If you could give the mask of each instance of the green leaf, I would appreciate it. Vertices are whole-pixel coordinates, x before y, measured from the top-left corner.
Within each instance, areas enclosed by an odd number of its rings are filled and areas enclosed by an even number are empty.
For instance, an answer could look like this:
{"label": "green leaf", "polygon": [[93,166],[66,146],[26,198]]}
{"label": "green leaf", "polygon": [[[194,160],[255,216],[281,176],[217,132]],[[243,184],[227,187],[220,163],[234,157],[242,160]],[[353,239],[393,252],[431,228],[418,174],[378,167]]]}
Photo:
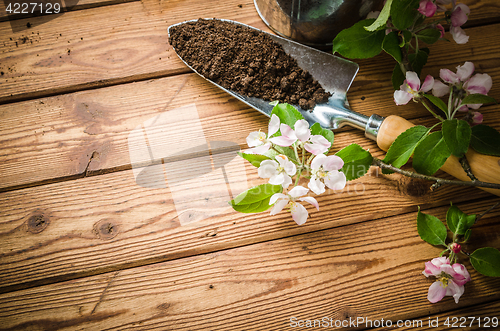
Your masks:
{"label": "green leaf", "polygon": [[365,175],[369,169],[372,164],[373,158],[369,151],[365,150],[360,146],[356,144],[352,144],[339,151],[335,154],[343,159],[344,165],[341,170],[345,175],[348,181],[356,179],[361,177]]}
{"label": "green leaf", "polygon": [[470,240],[471,232],[472,232],[471,229],[468,229],[465,233],[463,239],[464,242],[468,242],[469,238]]}
{"label": "green leaf", "polygon": [[405,76],[402,71],[399,63],[397,63],[393,71],[391,81],[392,79],[393,88],[396,90],[400,89],[400,88],[403,83],[405,79]]}
{"label": "green leaf", "polygon": [[408,56],[412,71],[416,72],[419,77],[420,77],[422,69],[425,65],[427,63],[429,52],[430,52],[428,48],[422,48],[420,49],[419,49],[418,53],[413,53]]}
{"label": "green leaf", "polygon": [[475,250],[470,256],[470,261],[475,270],[479,272],[484,275],[492,277],[500,277],[500,250],[490,247],[485,247]]}
{"label": "green leaf", "polygon": [[274,159],[277,155],[281,154],[287,156],[289,160],[294,160],[298,162],[298,160],[296,160],[296,156],[294,151],[292,148],[279,146],[275,145],[274,148],[275,149],[271,149],[264,154],[272,159]]}
{"label": "green leaf", "polygon": [[250,162],[253,166],[258,167],[259,167],[261,162],[265,160],[272,159],[269,157],[264,155],[252,154],[247,154],[240,152],[237,153],[237,154],[246,160]]}
{"label": "green leaf", "polygon": [[386,35],[383,42],[382,47],[383,50],[389,54],[399,63],[402,61],[402,54],[401,49],[399,43],[399,39],[397,33],[393,31]]}
{"label": "green leaf", "polygon": [[426,29],[421,31],[417,34],[417,38],[422,41],[429,45],[434,43],[440,38],[441,34],[441,32],[436,29],[430,28],[432,29]]}
{"label": "green leaf", "polygon": [[436,106],[444,112],[447,113],[447,106],[442,99],[439,98],[432,95],[426,94],[424,94],[424,97],[428,99],[430,101]]}
{"label": "green leaf", "polygon": [[415,149],[412,164],[414,169],[418,172],[425,175],[433,175],[446,161],[451,154],[445,142],[441,130],[430,134],[421,141]]}
{"label": "green leaf", "polygon": [[[406,164],[409,159],[413,154],[415,149],[418,145],[427,135],[430,130],[423,126],[414,126],[401,133],[392,144],[389,149],[383,161],[384,162],[398,168]],[[384,171],[384,173],[393,173],[388,171]]]}
{"label": "green leaf", "polygon": [[385,29],[387,25],[387,22],[389,18],[391,9],[392,0],[387,0],[384,6],[376,20],[369,26],[365,27],[366,30],[372,32],[378,30]]}
{"label": "green leaf", "polygon": [[404,45],[409,45],[411,41],[413,36],[411,32],[407,30],[403,30],[401,34],[402,36],[402,40],[400,46],[401,47],[406,46]]}
{"label": "green leaf", "polygon": [[[333,145],[334,139],[334,135],[333,131],[326,129],[322,128],[320,124],[318,123],[316,123],[311,126],[311,134],[314,135],[320,135],[324,137]],[[327,152],[324,153],[327,154],[329,150],[329,148]]]}
{"label": "green leaf", "polygon": [[476,218],[476,214],[468,215],[464,213],[456,206],[452,205],[447,211],[446,220],[448,227],[450,231],[458,235],[465,235],[467,231],[473,226]]}
{"label": "green leaf", "polygon": [[443,137],[445,141],[447,146],[453,155],[460,158],[468,151],[468,147],[470,143],[471,135],[471,127],[466,121],[462,120],[454,119],[449,120],[445,120],[442,124],[442,129]]}
{"label": "green leaf", "polygon": [[419,4],[419,0],[393,0],[391,8],[391,14],[392,22],[395,27],[400,30],[404,30],[410,27],[415,21],[416,16],[421,14],[417,10]]}
{"label": "green leaf", "polygon": [[[408,55],[410,65],[412,69],[412,71],[416,72],[419,77],[423,67],[426,63],[428,58],[429,50],[428,48],[421,48],[417,54],[413,53]],[[395,90],[398,90],[404,81],[405,80],[405,76],[402,71],[400,66],[398,62],[393,70],[392,79],[393,86]]]}
{"label": "green leaf", "polygon": [[493,103],[497,103],[495,99],[486,95],[480,94],[472,94],[468,96],[467,96],[462,100],[462,104],[466,105],[467,104],[482,104]]}
{"label": "green leaf", "polygon": [[245,213],[256,213],[264,211],[270,208],[269,202],[272,195],[276,193],[281,193],[283,190],[282,185],[263,184],[251,188],[245,191],[240,194],[235,198],[229,202],[233,209],[240,212]]}
{"label": "green leaf", "polygon": [[363,20],[355,24],[351,27],[343,30],[337,35],[333,41],[333,47],[332,49],[333,53],[337,52],[341,55],[348,58],[355,59],[371,58],[379,54],[382,50],[382,45],[385,35],[385,31],[383,30],[371,32],[364,29],[364,27],[370,24],[375,20],[369,19],[367,20]]}
{"label": "green leaf", "polygon": [[273,114],[277,115],[280,120],[280,123],[283,123],[289,125],[292,129],[294,126],[295,122],[299,120],[304,119],[302,115],[296,108],[289,104],[284,103],[280,103],[280,104],[275,105],[271,113],[271,115]]}
{"label": "green leaf", "polygon": [[483,154],[496,156],[500,156],[500,132],[493,128],[483,124],[472,126],[471,146],[476,152]]}
{"label": "green leaf", "polygon": [[446,227],[437,217],[427,214],[421,212],[419,207],[418,209],[417,222],[417,227],[418,233],[422,240],[427,242],[432,245],[442,245],[446,247],[446,243],[447,231]]}

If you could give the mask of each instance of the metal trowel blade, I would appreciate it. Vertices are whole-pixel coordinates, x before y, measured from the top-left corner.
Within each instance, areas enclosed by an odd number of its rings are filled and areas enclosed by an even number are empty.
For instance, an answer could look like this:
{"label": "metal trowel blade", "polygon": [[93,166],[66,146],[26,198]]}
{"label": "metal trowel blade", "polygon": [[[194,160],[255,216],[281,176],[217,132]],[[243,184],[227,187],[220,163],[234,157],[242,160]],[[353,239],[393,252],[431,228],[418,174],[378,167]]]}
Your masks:
{"label": "metal trowel blade", "polygon": [[[325,128],[335,129],[339,126],[332,122],[330,117],[326,118],[321,110],[315,111],[318,108],[348,108],[346,93],[349,88],[360,67],[355,63],[336,56],[266,32],[236,21],[217,19],[219,20],[242,26],[259,31],[266,34],[273,40],[281,45],[287,54],[296,60],[300,68],[309,72],[314,79],[328,92],[333,93],[327,103],[318,105],[312,110],[307,111],[303,109],[298,105],[294,105],[303,115],[306,120],[312,124],[318,122]],[[230,89],[221,86],[198,72],[182,59],[178,54],[179,58],[191,69],[202,77],[238,99],[242,101],[265,115],[270,116],[272,110],[274,106],[268,101],[259,98],[242,95]],[[198,21],[196,20],[191,20],[171,25],[168,29],[168,34],[170,39],[170,29],[175,26]]]}

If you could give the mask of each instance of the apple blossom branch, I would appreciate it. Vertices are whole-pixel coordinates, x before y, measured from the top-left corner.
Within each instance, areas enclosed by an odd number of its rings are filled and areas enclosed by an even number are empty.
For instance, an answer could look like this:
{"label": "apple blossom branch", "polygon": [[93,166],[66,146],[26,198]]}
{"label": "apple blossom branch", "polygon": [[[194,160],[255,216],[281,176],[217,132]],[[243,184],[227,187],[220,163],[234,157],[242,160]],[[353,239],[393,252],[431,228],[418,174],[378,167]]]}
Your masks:
{"label": "apple blossom branch", "polygon": [[433,176],[426,175],[417,173],[412,171],[404,170],[393,166],[384,162],[380,159],[373,157],[373,165],[380,167],[380,168],[389,170],[403,175],[408,177],[422,179],[436,182],[440,185],[445,184],[465,186],[470,186],[487,188],[496,189],[500,189],[500,184],[485,182],[477,180],[468,181],[454,180],[445,179]]}

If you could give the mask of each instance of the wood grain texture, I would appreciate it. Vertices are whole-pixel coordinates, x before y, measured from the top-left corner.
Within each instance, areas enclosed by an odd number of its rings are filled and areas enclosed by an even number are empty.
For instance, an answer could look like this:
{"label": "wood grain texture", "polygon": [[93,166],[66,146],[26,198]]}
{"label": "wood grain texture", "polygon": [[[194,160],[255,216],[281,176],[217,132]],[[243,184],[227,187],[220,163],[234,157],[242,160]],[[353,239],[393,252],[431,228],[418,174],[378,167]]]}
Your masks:
{"label": "wood grain texture", "polygon": [[[256,15],[253,1],[233,2],[221,2],[192,1],[187,11],[180,1],[150,1],[132,2],[109,6],[65,13],[56,20],[51,20],[30,31],[13,32],[9,22],[0,23],[0,70],[5,73],[0,78],[0,103],[68,92],[176,74],[189,71],[176,56],[168,43],[167,26],[186,20],[213,16],[215,8],[227,18],[237,20],[261,28],[265,28],[264,24]],[[22,26],[26,26],[28,19],[16,21]],[[32,18],[28,20],[36,24],[36,19]]]}
{"label": "wood grain texture", "polygon": [[[253,1],[229,2],[211,4],[204,1],[190,2],[189,10],[184,9],[183,1],[159,2],[151,0],[69,12],[54,20],[36,26],[36,29],[13,33],[9,22],[0,23],[0,45],[3,45],[0,56],[1,70],[4,74],[0,79],[3,88],[0,92],[0,103],[50,95],[176,74],[182,72],[187,72],[187,68],[174,56],[167,39],[166,28],[171,24],[194,18],[214,16],[213,8],[217,8],[223,18],[236,20],[269,31],[256,14]],[[463,48],[453,43],[437,43],[433,54],[444,54],[441,50],[446,49],[446,58],[441,61],[431,61],[438,65],[448,66],[456,61],[463,61]],[[500,29],[491,28],[487,33],[479,32],[477,39],[472,29],[466,29],[471,36],[471,42],[482,46],[481,41],[493,47],[486,35],[493,39],[498,39],[495,32]],[[478,2],[478,8],[484,16],[498,17],[494,9],[499,7],[488,2]],[[498,61],[491,60],[491,65],[483,64],[482,69],[493,68],[498,70]],[[392,73],[393,61],[387,66],[380,66],[374,71],[387,70]],[[385,85],[389,90],[387,95],[393,95],[384,78],[383,84],[374,82],[378,88]],[[26,19],[15,21],[22,27],[29,23]],[[466,54],[469,60],[474,61],[478,55]],[[360,85],[367,89],[372,88],[364,82]],[[368,61],[361,61],[362,64],[371,67]],[[449,47],[458,48],[457,52],[450,51]],[[494,56],[497,52],[493,48],[490,54]],[[37,24],[33,18],[29,22]]]}
{"label": "wood grain texture", "polygon": [[[50,19],[32,18],[0,23],[0,233],[0,330],[289,330],[292,315],[302,320],[359,318],[413,320],[452,316],[498,316],[500,280],[481,276],[466,263],[473,277],[458,305],[449,297],[434,305],[425,299],[432,280],[421,275],[425,263],[442,251],[420,240],[415,223],[417,207],[444,220],[450,201],[467,213],[482,213],[499,199],[476,188],[444,187],[429,194],[429,183],[396,175],[382,175],[373,167],[367,176],[350,183],[343,191],[319,196],[320,212],[307,205],[310,216],[306,224],[298,227],[285,210],[273,218],[266,212],[255,214],[235,213],[226,201],[246,187],[265,182],[257,176],[256,169],[235,156],[249,132],[266,128],[268,119],[191,73],[179,60],[168,44],[166,29],[170,24],[200,17],[219,17],[236,20],[266,30],[251,1],[151,0],[81,0],[73,11]],[[423,74],[438,76],[440,68],[454,69],[466,60],[475,62],[476,69],[500,81],[499,28],[500,7],[497,0],[465,0],[472,12],[465,30],[471,40],[465,45],[441,42],[431,46],[431,55]],[[374,59],[358,61],[361,69],[348,94],[351,108],[364,114],[400,115],[416,124],[429,125],[434,122],[421,105],[394,106],[390,81],[394,60],[383,54]],[[500,212],[497,207],[475,227],[468,251],[485,246],[500,247],[498,228]],[[344,129],[336,134],[333,152],[354,142],[381,158],[384,152],[357,130]],[[486,123],[500,129],[499,105],[481,107]],[[489,94],[500,100],[500,85],[495,83]]]}
{"label": "wood grain texture", "polygon": [[[465,286],[465,293],[458,305],[449,296],[436,304],[430,304],[426,299],[428,287],[434,281],[423,276],[424,262],[438,255],[441,250],[425,243],[417,235],[414,212],[301,235],[292,235],[286,238],[131,269],[0,295],[0,318],[3,329],[20,330],[29,327],[41,329],[79,329],[94,330],[131,328],[149,330],[289,330],[291,316],[303,320],[321,319],[325,317],[337,320],[364,318],[389,320],[416,319],[431,315],[444,315],[451,310],[460,309],[466,310],[474,306],[500,299],[500,279],[481,276],[466,263],[473,280]],[[481,220],[474,232],[474,239],[466,249],[472,250],[479,245],[500,245],[500,236],[493,230],[497,225],[498,211]],[[488,203],[460,204],[465,213],[480,213]],[[447,207],[425,211],[443,219]],[[493,310],[489,308],[484,313],[492,314]]]}
{"label": "wood grain texture", "polygon": [[[368,175],[351,182],[340,192],[331,191],[317,197],[321,207],[319,213],[309,206],[310,218],[305,225],[297,227],[287,212],[271,218],[268,212],[254,214],[235,213],[226,203],[230,199],[226,183],[219,170],[195,178],[167,177],[168,186],[140,185],[132,170],[123,171],[9,192],[0,194],[0,239],[3,243],[0,249],[0,286],[2,291],[91,274],[180,257],[286,237],[290,235],[326,229],[408,212],[415,213],[417,204],[423,207],[446,205],[452,200],[456,203],[470,199],[471,188],[446,187],[429,194],[430,183],[395,175],[382,175],[374,167]],[[228,163],[224,169],[233,194],[266,181],[258,178],[255,168],[247,163],[235,163]],[[183,173],[204,173],[203,164],[194,160],[187,169],[181,162]],[[475,188],[474,197],[487,199],[487,193]],[[182,225],[187,216],[200,221]],[[165,163],[162,171],[172,173],[171,165]],[[151,173],[152,183],[160,183],[154,173]],[[161,183],[165,184],[165,178],[161,177]]]}
{"label": "wood grain texture", "polygon": [[[266,127],[267,118],[194,74],[184,75],[56,96],[0,106],[0,137],[2,148],[0,155],[0,191],[8,190],[79,177],[86,175],[129,169],[131,165],[127,138],[134,128],[150,118],[188,104],[196,104],[206,139],[210,141],[230,140],[245,150],[246,144],[245,138],[249,133]],[[389,92],[384,96],[370,97],[363,101],[366,90],[355,90],[350,96],[352,109],[368,115],[374,112],[385,117],[401,109],[406,110],[402,115],[416,123],[433,124],[430,115],[422,113],[423,107],[415,108],[410,104],[407,109],[395,106]],[[350,130],[351,135],[337,135],[335,146],[339,149],[352,142],[366,142],[361,132]],[[489,105],[482,108],[486,124],[499,128],[500,122],[494,115],[498,112],[499,105]],[[500,95],[499,90],[492,88],[491,96]],[[385,109],[378,109],[379,105],[385,105]],[[186,135],[180,131],[172,134]],[[371,74],[365,73],[361,80]]]}

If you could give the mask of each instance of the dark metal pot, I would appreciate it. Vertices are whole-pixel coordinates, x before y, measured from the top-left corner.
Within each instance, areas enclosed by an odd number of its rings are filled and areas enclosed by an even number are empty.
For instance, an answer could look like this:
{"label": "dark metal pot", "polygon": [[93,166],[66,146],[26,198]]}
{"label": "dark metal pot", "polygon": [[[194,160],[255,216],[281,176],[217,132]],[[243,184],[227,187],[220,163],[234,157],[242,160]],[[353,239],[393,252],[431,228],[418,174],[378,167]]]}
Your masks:
{"label": "dark metal pot", "polygon": [[326,48],[331,47],[333,39],[342,30],[351,26],[360,20],[365,19],[367,14],[371,11],[381,10],[384,0],[254,0],[255,6],[262,20],[276,33],[282,36],[304,44],[318,48]]}

